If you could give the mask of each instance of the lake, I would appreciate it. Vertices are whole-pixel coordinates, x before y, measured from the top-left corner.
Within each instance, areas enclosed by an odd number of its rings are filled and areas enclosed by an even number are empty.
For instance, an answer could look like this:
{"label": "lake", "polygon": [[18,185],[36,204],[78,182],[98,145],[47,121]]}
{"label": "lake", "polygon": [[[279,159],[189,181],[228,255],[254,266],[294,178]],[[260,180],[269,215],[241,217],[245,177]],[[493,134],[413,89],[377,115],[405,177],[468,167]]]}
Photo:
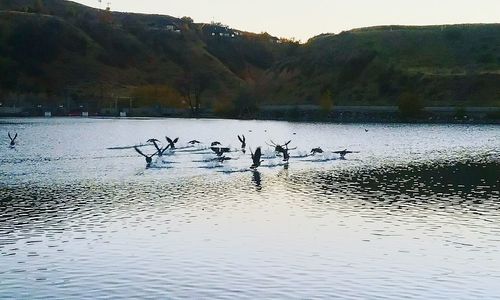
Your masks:
{"label": "lake", "polygon": [[[499,299],[500,293],[500,125],[345,124],[301,123],[262,121],[171,119],[104,119],[60,118],[0,119],[0,270],[0,299],[159,298],[206,298],[229,299],[241,298],[442,299]],[[131,146],[141,144],[140,150],[150,155],[156,150],[145,142],[154,136],[165,146],[165,136],[180,138],[175,151],[168,150],[161,158],[155,156],[150,167]],[[290,159],[287,165],[274,152],[270,141],[282,144],[290,140]],[[231,149],[225,156],[232,159],[220,163],[209,147],[214,140]],[[251,170],[250,149],[254,150],[262,146],[263,162],[256,172]],[[8,132],[18,133],[17,146],[9,147]],[[246,153],[241,152],[237,134],[246,136]],[[356,151],[341,159],[333,151],[344,149]],[[313,147],[322,147],[324,154],[309,155]],[[203,143],[192,146],[187,142],[194,139]]]}

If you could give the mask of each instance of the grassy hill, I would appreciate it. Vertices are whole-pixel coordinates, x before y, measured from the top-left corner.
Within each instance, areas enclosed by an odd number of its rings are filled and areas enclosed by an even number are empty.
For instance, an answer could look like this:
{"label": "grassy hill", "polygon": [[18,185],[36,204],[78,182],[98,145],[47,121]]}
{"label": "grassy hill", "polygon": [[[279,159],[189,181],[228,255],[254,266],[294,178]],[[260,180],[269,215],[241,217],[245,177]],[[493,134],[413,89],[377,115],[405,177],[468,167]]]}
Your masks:
{"label": "grassy hill", "polygon": [[67,106],[77,106],[83,103],[91,109],[113,106],[116,99],[133,99],[134,106],[189,108],[212,108],[220,112],[255,109],[255,104],[320,104],[327,91],[335,105],[396,105],[403,95],[409,95],[426,105],[500,106],[500,24],[415,27],[391,26],[358,29],[335,35],[329,34],[317,36],[302,45],[263,34],[244,32],[219,24],[199,24],[186,17],[180,19],[168,16],[121,13],[95,9],[72,2],[60,0],[1,0],[0,9],[0,99],[8,105],[14,104],[55,106],[63,103]]}
{"label": "grassy hill", "polygon": [[235,30],[221,24],[195,24],[188,18],[179,19],[167,16],[120,13],[94,9],[71,2],[59,0],[32,1],[18,0],[8,0],[0,2],[0,65],[1,89],[3,95],[15,93],[48,105],[53,102],[62,102],[61,98],[82,102],[92,102],[94,106],[106,106],[112,97],[133,97],[138,105],[167,105],[175,107],[186,107],[187,98],[202,98],[204,107],[215,102],[229,102],[238,95],[241,89],[252,86],[265,71],[273,65],[277,58],[295,44],[276,43],[276,39],[266,34],[255,34]]}
{"label": "grassy hill", "polygon": [[[395,104],[400,95],[407,92],[419,96],[426,105],[500,105],[500,24],[483,25],[429,26],[421,27],[388,26],[358,29],[335,35],[321,35],[312,39],[302,46],[298,53],[280,62],[269,71],[264,82],[269,82],[267,89],[273,102],[308,101],[315,102],[325,90],[330,90],[335,103],[347,105],[378,105]],[[294,89],[283,88],[285,83]]]}

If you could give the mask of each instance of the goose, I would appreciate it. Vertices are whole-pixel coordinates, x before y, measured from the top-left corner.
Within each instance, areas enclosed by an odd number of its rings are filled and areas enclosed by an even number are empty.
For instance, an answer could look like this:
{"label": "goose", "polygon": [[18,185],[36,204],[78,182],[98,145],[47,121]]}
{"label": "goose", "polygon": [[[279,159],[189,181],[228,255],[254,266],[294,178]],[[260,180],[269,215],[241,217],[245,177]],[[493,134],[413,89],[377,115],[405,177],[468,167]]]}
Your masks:
{"label": "goose", "polygon": [[254,154],[250,148],[251,154],[251,156],[253,163],[250,168],[253,169],[254,169],[258,168],[263,160],[261,160],[261,155],[262,155],[260,146],[259,148],[258,146],[255,151],[255,153]]}
{"label": "goose", "polygon": [[173,140],[166,136],[165,139],[166,137],[167,142],[168,142],[171,149],[175,149],[175,143],[177,143],[179,139],[178,137]]}
{"label": "goose", "polygon": [[211,147],[210,149],[218,156],[220,157],[221,156],[225,153],[230,152],[230,148],[226,147]]}
{"label": "goose", "polygon": [[246,139],[244,135],[242,134],[241,138],[238,134],[238,138],[241,143],[241,147],[243,150],[246,146]]}
{"label": "goose", "polygon": [[18,135],[16,132],[14,138],[11,137],[10,133],[9,131],[8,136],[10,139],[10,146],[15,146],[16,142],[15,141]]}
{"label": "goose", "polygon": [[310,153],[313,155],[317,154],[318,153],[323,153],[324,151],[319,147],[311,149]]}
{"label": "goose", "polygon": [[134,149],[141,155],[144,156],[147,164],[147,168],[148,167],[150,166],[152,161],[152,157],[158,153],[158,152],[155,153],[151,155],[147,155],[142,152],[135,146],[134,145]]}
{"label": "goose", "polygon": [[349,151],[346,149],[339,151],[333,151],[333,153],[339,154],[341,159],[344,159],[346,154],[353,153],[359,153],[359,151]]}

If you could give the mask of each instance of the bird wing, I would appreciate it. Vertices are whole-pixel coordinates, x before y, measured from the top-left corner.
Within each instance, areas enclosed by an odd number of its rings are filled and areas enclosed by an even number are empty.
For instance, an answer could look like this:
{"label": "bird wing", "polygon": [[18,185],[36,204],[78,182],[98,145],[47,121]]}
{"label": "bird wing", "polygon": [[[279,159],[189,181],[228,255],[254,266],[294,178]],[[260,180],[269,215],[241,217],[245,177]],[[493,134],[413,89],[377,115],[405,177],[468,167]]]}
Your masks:
{"label": "bird wing", "polygon": [[9,131],[8,136],[11,141],[12,141],[12,138]]}
{"label": "bird wing", "polygon": [[252,156],[252,158],[254,163],[257,164],[260,162],[261,154],[262,156],[261,149],[259,146],[255,151],[255,152]]}
{"label": "bird wing", "polygon": [[179,139],[178,137],[174,139],[173,143],[177,143]]}
{"label": "bird wing", "polygon": [[290,139],[289,141],[284,144],[284,146],[288,146],[289,143],[290,145],[291,141]]}
{"label": "bird wing", "polygon": [[152,142],[157,150],[157,151],[161,151],[161,150],[157,143],[158,140],[154,139],[149,140],[152,141]]}
{"label": "bird wing", "polygon": [[243,143],[243,142],[242,138],[238,135],[237,136],[238,138],[241,143]]}
{"label": "bird wing", "polygon": [[166,136],[166,140],[167,140],[169,144],[173,144],[173,142],[170,138]]}
{"label": "bird wing", "polygon": [[139,150],[135,145],[134,148],[136,151],[137,152],[141,155],[145,157],[147,157],[144,153]]}
{"label": "bird wing", "polygon": [[168,145],[164,148],[162,149],[158,149],[159,153],[161,153],[162,156],[163,154],[170,146],[170,144]]}
{"label": "bird wing", "polygon": [[17,138],[18,134],[16,133],[13,139],[14,140]]}

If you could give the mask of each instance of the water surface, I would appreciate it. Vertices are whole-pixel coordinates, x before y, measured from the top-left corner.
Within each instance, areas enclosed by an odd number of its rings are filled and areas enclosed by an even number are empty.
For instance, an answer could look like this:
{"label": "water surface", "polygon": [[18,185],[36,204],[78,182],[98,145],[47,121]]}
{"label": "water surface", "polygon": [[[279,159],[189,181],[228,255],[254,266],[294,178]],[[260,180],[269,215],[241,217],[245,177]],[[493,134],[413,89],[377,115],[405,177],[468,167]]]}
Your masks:
{"label": "water surface", "polygon": [[[5,140],[0,150],[0,287],[2,298],[89,298],[290,298],[491,299],[500,298],[500,222],[499,167],[500,131],[498,126],[373,124],[318,124],[253,121],[158,119],[0,119],[0,137]],[[180,138],[177,151],[155,160],[151,168],[146,168],[144,159],[129,147],[153,137],[165,142],[165,135]],[[236,134],[245,134],[249,150],[262,145],[265,158],[258,172],[250,172],[251,158],[240,151]],[[291,140],[292,157],[287,168],[265,143],[271,140],[280,143]],[[206,144],[216,140],[234,149],[228,156],[234,159],[223,163],[213,162],[214,155]],[[330,151],[345,148],[359,151],[342,160]],[[7,131],[20,133],[16,148],[8,147]],[[326,151],[323,155],[309,156],[310,148],[320,146]],[[201,140],[205,145],[187,149],[187,140]],[[153,146],[143,146],[143,152],[154,153]]]}

